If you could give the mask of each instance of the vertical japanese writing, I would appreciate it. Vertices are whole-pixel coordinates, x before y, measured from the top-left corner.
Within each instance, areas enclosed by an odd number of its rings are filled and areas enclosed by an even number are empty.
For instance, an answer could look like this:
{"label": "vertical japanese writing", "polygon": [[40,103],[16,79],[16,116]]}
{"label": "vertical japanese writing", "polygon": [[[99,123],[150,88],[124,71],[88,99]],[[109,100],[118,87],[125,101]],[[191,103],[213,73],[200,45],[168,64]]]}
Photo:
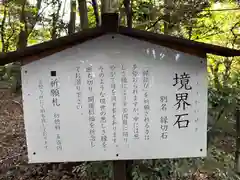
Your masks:
{"label": "vertical japanese writing", "polygon": [[43,88],[44,88],[43,85],[42,80],[39,80],[38,86],[39,88],[40,93],[39,97],[40,109],[41,122],[43,129],[42,135],[43,135],[44,144],[44,148],[47,149],[48,149],[48,141],[46,127],[46,117],[45,112],[46,112],[44,107],[44,103]]}
{"label": "vertical japanese writing", "polygon": [[149,87],[149,71],[150,70],[147,69],[143,70],[143,82],[144,96],[144,100],[143,98],[144,104],[144,124],[145,122],[144,131],[145,136],[144,134],[144,136],[145,140],[149,140],[150,124],[149,126],[150,121],[149,116],[150,107],[149,98],[149,91],[148,93]]}
{"label": "vertical japanese writing", "polygon": [[167,139],[168,137],[168,118],[165,113],[166,113],[167,109],[167,107],[168,97],[166,96],[160,96],[160,109],[162,117],[161,115],[160,118],[160,123],[161,135],[161,139]]}
{"label": "vertical japanese writing", "polygon": [[139,117],[138,100],[138,71],[137,66],[135,63],[132,68],[132,73],[133,89],[133,93],[132,91],[133,95],[133,121],[134,123],[133,122],[134,134],[134,139],[139,139]]}
{"label": "vertical japanese writing", "polygon": [[127,106],[128,105],[127,98],[128,82],[128,80],[126,74],[126,70],[124,66],[122,64],[121,69],[121,83],[123,91],[123,108],[122,113],[123,135],[124,142],[128,142],[128,121],[129,115],[127,114],[129,114]]}
{"label": "vertical japanese writing", "polygon": [[117,122],[116,117],[116,75],[115,68],[117,68],[113,65],[110,66],[111,72],[110,71],[111,86],[112,95],[111,93],[112,112],[112,120],[113,136],[113,143],[117,144],[116,143],[116,135],[117,137],[116,126]]}
{"label": "vertical japanese writing", "polygon": [[60,133],[61,126],[60,125],[61,123],[60,118],[60,114],[58,113],[59,109],[58,108],[60,105],[60,100],[59,102],[60,94],[60,85],[59,80],[56,75],[56,71],[52,71],[51,73],[51,77],[50,86],[51,84],[50,94],[52,98],[52,105],[54,109],[53,112],[53,117],[55,126],[56,134],[56,147],[57,151],[61,151],[63,147],[62,148],[62,143]]}
{"label": "vertical japanese writing", "polygon": [[[189,114],[186,109],[187,109],[188,106],[191,106],[191,104],[187,102],[188,98],[188,91],[192,90],[192,88],[189,84],[190,80],[190,75],[185,72],[179,76],[178,74],[175,74],[175,77],[173,78],[174,82],[173,86],[180,84],[180,87],[178,87],[178,91],[176,94],[176,104],[173,106],[176,106],[176,110],[179,110],[181,113],[175,115],[176,119],[176,122],[173,124],[178,126],[179,129],[188,127],[190,121],[189,120],[186,116]],[[179,91],[182,89],[184,89],[183,93]]]}
{"label": "vertical japanese writing", "polygon": [[100,73],[99,72],[100,84],[100,116],[101,120],[100,121],[102,130],[101,137],[102,147],[103,145],[104,150],[106,150],[107,143],[106,126],[106,99],[105,95],[106,97],[104,90],[104,76],[105,76],[104,72],[104,68],[101,66],[99,67]]}
{"label": "vertical japanese writing", "polygon": [[92,66],[90,66],[86,68],[87,76],[87,83],[89,92],[91,93],[93,89],[93,77]]}
{"label": "vertical japanese writing", "polygon": [[160,110],[163,112],[167,110],[167,105],[168,99],[167,101],[167,96],[160,96],[160,103],[161,107],[160,105]]}
{"label": "vertical japanese writing", "polygon": [[90,96],[89,94],[88,99],[88,117],[90,129],[89,128],[90,140],[90,144],[92,148],[95,147],[96,136],[95,125],[95,99],[93,95],[92,96],[93,84],[93,79],[92,66],[90,66],[86,68],[87,76],[87,83]]}
{"label": "vertical japanese writing", "polygon": [[82,107],[81,92],[81,87],[82,81],[81,83],[82,79],[81,81],[80,67],[78,67],[76,68],[75,81],[76,90],[77,100],[76,107],[77,109],[81,109]]}
{"label": "vertical japanese writing", "polygon": [[168,117],[166,116],[162,116],[160,117],[160,121],[161,135],[161,139],[167,139],[168,137]]}

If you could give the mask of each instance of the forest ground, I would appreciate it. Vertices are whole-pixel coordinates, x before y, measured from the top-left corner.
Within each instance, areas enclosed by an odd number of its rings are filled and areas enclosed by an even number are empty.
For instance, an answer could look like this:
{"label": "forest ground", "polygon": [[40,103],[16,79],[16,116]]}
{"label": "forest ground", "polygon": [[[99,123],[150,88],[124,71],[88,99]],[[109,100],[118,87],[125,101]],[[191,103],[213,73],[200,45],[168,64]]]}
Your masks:
{"label": "forest ground", "polygon": [[[76,163],[45,164],[28,164],[27,157],[27,147],[25,137],[21,94],[13,94],[8,91],[4,90],[0,90],[0,180],[37,180],[52,180],[59,179],[57,180],[76,179],[83,179],[73,172],[72,171]],[[209,148],[209,154],[202,166],[198,168],[198,172],[191,176],[189,176],[189,179],[198,180],[217,179],[213,177],[217,170],[220,171],[224,171],[226,167],[228,168],[234,165],[235,138],[224,133],[220,133],[214,141],[213,145]]]}

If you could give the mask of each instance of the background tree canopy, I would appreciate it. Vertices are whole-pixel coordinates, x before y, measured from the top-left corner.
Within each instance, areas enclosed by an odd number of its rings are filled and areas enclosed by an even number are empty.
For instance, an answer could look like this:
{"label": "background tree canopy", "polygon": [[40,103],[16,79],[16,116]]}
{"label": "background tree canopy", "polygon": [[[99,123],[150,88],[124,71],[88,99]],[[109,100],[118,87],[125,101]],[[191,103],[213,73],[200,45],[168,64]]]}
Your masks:
{"label": "background tree canopy", "polygon": [[[238,0],[221,0],[217,1],[209,0],[121,0],[93,0],[89,1],[83,0],[6,0],[1,2],[0,7],[0,48],[2,54],[36,44],[51,40],[89,28],[101,25],[101,14],[109,10],[119,12],[120,16],[121,24],[127,26],[149,31],[171,35],[197,41],[209,43],[231,48],[240,49],[240,4]],[[133,179],[185,179],[195,179],[206,178],[230,180],[231,179],[240,179],[234,171],[234,152],[240,148],[236,147],[234,140],[236,136],[235,119],[235,110],[239,108],[240,88],[240,57],[223,57],[212,55],[208,55],[209,95],[209,104],[208,157],[204,159],[199,158],[174,160],[160,160],[134,161],[133,165],[130,170]],[[112,175],[111,162],[95,162],[93,163],[81,163],[67,168],[71,175],[67,174],[66,177],[84,177],[87,179],[109,179]],[[14,91],[21,85],[20,71],[20,64],[16,63],[11,63],[0,67],[0,88],[12,87]],[[64,176],[60,173],[63,167],[53,165],[56,169],[50,168],[50,179],[60,179]],[[0,177],[9,179],[8,174],[3,173]],[[39,166],[30,166],[34,169],[39,168]],[[37,179],[43,176],[38,175]],[[54,174],[55,170],[59,173]]]}

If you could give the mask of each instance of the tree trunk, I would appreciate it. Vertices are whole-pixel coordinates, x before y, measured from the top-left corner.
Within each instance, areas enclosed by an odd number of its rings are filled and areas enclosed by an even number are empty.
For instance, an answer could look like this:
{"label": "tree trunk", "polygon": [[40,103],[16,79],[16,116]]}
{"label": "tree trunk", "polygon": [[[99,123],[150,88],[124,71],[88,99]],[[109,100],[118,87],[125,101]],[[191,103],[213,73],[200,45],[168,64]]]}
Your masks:
{"label": "tree trunk", "polygon": [[61,6],[61,2],[58,2],[57,12],[53,14],[52,19],[52,26],[51,37],[52,39],[56,39],[57,37],[57,23],[59,19],[59,17]]}
{"label": "tree trunk", "polygon": [[[36,7],[37,11],[35,17],[33,14],[26,11],[26,6],[28,5],[27,0],[23,0],[22,5],[20,16],[21,29],[19,34],[17,46],[17,49],[21,49],[27,47],[28,38],[30,33],[31,33],[35,26],[39,18],[39,11],[41,8],[42,0],[37,0]],[[28,18],[28,22],[27,20]]]}
{"label": "tree trunk", "polygon": [[80,22],[82,31],[83,30],[88,28],[88,11],[87,7],[86,0],[78,0],[78,4],[80,16]]}
{"label": "tree trunk", "polygon": [[95,18],[96,22],[96,26],[99,27],[100,26],[100,22],[98,9],[98,5],[96,0],[92,0],[92,4],[94,11]]}
{"label": "tree trunk", "polygon": [[170,13],[172,6],[172,0],[164,0],[164,34],[168,34],[172,33],[169,31],[171,31],[170,24]]}
{"label": "tree trunk", "polygon": [[17,48],[18,50],[27,47],[27,43],[28,33],[27,31],[29,30],[26,28],[28,28],[26,20],[25,12],[26,0],[24,0],[22,5],[20,17],[20,23],[22,24],[18,39]]}
{"label": "tree trunk", "polygon": [[33,20],[33,22],[31,22],[31,26],[32,25],[30,30],[29,28],[28,34],[30,34],[34,28],[39,19],[40,13],[39,15],[40,8],[41,10],[42,0],[37,0],[36,7],[37,11],[35,16]]}
{"label": "tree trunk", "polygon": [[123,4],[124,2],[124,5],[127,18],[127,27],[132,28],[132,11],[131,2],[130,4],[131,0],[124,0]]}
{"label": "tree trunk", "polygon": [[4,40],[5,36],[5,26],[4,28],[5,24],[5,23],[7,15],[7,7],[5,6],[7,6],[5,2],[6,1],[2,1],[4,2],[3,7],[4,5],[4,9],[1,25],[1,38],[2,48],[2,52],[6,52],[7,50],[6,51],[5,38]]}
{"label": "tree trunk", "polygon": [[53,39],[53,40],[57,38],[57,21],[56,14],[53,14],[52,21],[52,26],[51,35],[51,39]]}
{"label": "tree trunk", "polygon": [[110,1],[112,0],[101,0],[101,14],[108,13],[110,11],[111,7],[110,6]]}
{"label": "tree trunk", "polygon": [[101,0],[101,14],[104,14],[106,11],[106,0]]}
{"label": "tree trunk", "polygon": [[73,34],[75,32],[75,28],[76,14],[76,2],[75,0],[71,0],[71,5],[70,3],[71,7],[70,18],[68,26],[68,34]]}

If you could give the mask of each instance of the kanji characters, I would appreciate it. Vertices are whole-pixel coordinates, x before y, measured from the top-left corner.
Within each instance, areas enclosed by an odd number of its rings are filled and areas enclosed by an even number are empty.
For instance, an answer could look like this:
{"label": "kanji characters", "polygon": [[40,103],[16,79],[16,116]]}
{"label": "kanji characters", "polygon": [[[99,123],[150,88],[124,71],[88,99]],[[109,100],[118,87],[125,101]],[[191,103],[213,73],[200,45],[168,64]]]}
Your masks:
{"label": "kanji characters", "polygon": [[175,86],[180,83],[180,87],[177,89],[179,90],[183,88],[184,86],[185,90],[191,90],[192,88],[189,84],[190,75],[185,72],[181,75],[180,74],[180,78],[177,73],[176,73],[174,78],[172,79],[176,82],[172,85]]}
{"label": "kanji characters", "polygon": [[189,92],[187,92],[192,90],[192,88],[190,84],[190,74],[188,74],[185,72],[179,76],[176,72],[175,75],[174,79],[173,77],[174,82],[173,86],[180,84],[180,87],[176,90],[180,91],[181,89],[181,92],[176,93],[176,100],[177,102],[173,105],[176,106],[176,110],[180,111],[180,114],[175,115],[176,119],[174,126],[177,125],[178,129],[187,128],[190,122],[188,118],[186,117],[184,117],[188,115],[187,111],[186,113],[186,108],[192,104],[188,103]]}

